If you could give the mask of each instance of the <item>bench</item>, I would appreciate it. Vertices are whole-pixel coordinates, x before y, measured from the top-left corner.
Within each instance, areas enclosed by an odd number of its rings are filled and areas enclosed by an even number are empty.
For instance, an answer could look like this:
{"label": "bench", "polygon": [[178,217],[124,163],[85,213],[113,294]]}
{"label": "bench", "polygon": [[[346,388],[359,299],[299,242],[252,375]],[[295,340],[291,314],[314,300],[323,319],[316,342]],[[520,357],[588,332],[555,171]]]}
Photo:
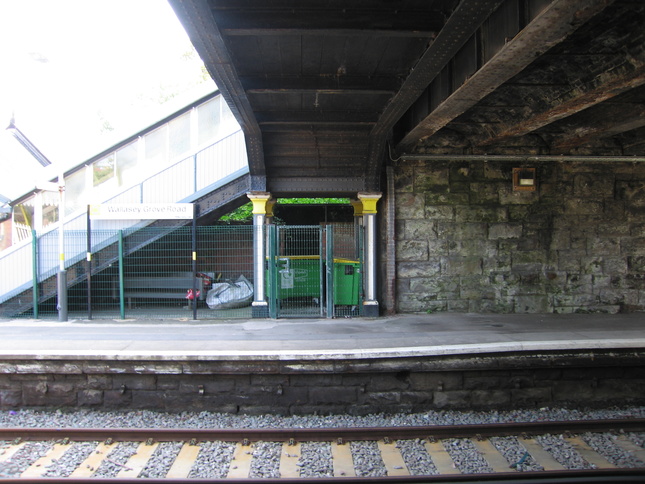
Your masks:
{"label": "bench", "polygon": [[[128,301],[128,308],[131,308],[131,303],[132,299],[174,299],[187,300],[186,296],[189,290],[193,289],[193,277],[191,273],[183,273],[166,276],[153,276],[125,277],[123,282],[124,288],[124,296]],[[198,300],[205,300],[207,291],[210,289],[210,282],[205,282],[205,278],[197,276],[195,286],[199,295]],[[118,300],[119,294],[119,288],[118,279],[114,279],[112,289],[114,298]]]}

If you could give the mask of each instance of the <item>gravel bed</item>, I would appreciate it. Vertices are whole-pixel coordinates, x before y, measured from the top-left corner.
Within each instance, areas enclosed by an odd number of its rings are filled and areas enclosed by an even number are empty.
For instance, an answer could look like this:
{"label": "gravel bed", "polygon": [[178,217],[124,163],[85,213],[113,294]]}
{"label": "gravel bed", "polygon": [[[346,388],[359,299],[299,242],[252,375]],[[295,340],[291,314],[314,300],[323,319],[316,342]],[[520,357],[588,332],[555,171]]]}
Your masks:
{"label": "gravel bed", "polygon": [[357,477],[378,477],[387,476],[387,470],[381,457],[377,442],[371,441],[365,442],[350,442],[351,450],[354,462],[354,466]]}
{"label": "gravel bed", "polygon": [[153,455],[138,477],[149,478],[164,478],[174,462],[183,445],[183,442],[160,442]]}
{"label": "gravel bed", "polygon": [[253,447],[253,457],[249,474],[249,478],[280,478],[279,469],[282,443],[278,442],[257,442]]}
{"label": "gravel bed", "polygon": [[469,474],[492,473],[493,469],[489,465],[474,445],[469,439],[444,439],[443,444],[458,469],[464,474]]}
{"label": "gravel bed", "polygon": [[645,433],[637,433],[631,432],[633,433],[627,433],[626,435],[633,441],[638,445],[641,447],[645,447]]}
{"label": "gravel bed", "polygon": [[402,456],[411,475],[437,475],[438,471],[430,456],[426,450],[423,442],[419,439],[415,439],[413,440],[398,440],[396,445]]}
{"label": "gravel bed", "polygon": [[610,434],[598,434],[586,433],[582,435],[583,440],[592,448],[607,459],[611,463],[619,467],[623,467],[636,468],[645,466],[643,462],[624,450],[615,443],[616,435]]}
{"label": "gravel bed", "polygon": [[192,412],[172,413],[149,411],[99,411],[86,409],[63,411],[32,410],[28,409],[20,410],[0,411],[0,427],[55,428],[191,428],[195,429],[232,428],[306,428],[440,425],[453,425],[510,422],[534,422],[545,421],[617,418],[645,418],[645,407],[629,407],[625,408],[594,409],[590,410],[580,409],[548,408],[525,410],[481,412],[439,411],[430,411],[421,413],[388,415],[380,414],[363,416],[333,415],[326,416],[316,415],[283,417],[272,415],[239,415],[210,412]]}
{"label": "gravel bed", "polygon": [[545,435],[537,436],[536,441],[541,444],[543,448],[549,452],[556,460],[566,468],[571,470],[594,469],[595,467],[580,456],[570,444],[560,435],[558,436],[547,434]]}
{"label": "gravel bed", "polygon": [[190,473],[188,478],[214,479],[218,479],[226,477],[228,471],[232,464],[232,459],[236,444],[233,442],[205,442],[200,445],[201,449]]}
{"label": "gravel bed", "polygon": [[513,436],[509,437],[498,437],[490,438],[491,442],[509,463],[509,472],[513,469],[521,472],[524,471],[542,471],[543,467],[537,464],[531,455],[527,452],[525,448],[516,437]]}
{"label": "gravel bed", "polygon": [[28,442],[25,446],[18,451],[9,461],[3,463],[0,469],[0,477],[5,478],[18,478],[34,461],[43,456],[53,447],[54,442]]}
{"label": "gravel bed", "polygon": [[97,477],[114,478],[122,470],[127,468],[126,464],[129,459],[137,450],[139,443],[133,442],[123,442],[115,446],[98,468],[92,477]]}
{"label": "gravel bed", "polygon": [[297,465],[301,468],[300,477],[312,478],[317,477],[333,477],[332,451],[330,442],[305,442],[301,444],[300,458]]}
{"label": "gravel bed", "polygon": [[52,465],[48,467],[47,471],[43,475],[43,477],[69,477],[72,472],[88,457],[89,457],[96,448],[99,443],[97,442],[79,442],[73,444],[58,460],[54,461]]}

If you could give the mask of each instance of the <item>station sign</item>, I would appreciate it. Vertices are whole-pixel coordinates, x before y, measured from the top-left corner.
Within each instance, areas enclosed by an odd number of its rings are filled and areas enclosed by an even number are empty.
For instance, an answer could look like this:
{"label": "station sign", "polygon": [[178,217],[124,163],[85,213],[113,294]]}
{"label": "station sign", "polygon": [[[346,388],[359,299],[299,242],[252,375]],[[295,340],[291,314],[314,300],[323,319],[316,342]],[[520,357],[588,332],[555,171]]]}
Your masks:
{"label": "station sign", "polygon": [[193,219],[193,203],[153,203],[151,204],[100,204],[90,205],[89,212],[91,218],[97,220],[136,220],[159,219]]}

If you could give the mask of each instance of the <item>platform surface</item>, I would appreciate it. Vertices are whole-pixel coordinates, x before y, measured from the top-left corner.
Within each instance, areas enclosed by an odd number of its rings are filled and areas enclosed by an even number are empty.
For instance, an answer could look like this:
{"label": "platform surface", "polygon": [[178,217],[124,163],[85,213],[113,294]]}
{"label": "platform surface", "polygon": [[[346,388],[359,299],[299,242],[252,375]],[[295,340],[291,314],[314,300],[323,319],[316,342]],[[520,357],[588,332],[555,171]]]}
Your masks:
{"label": "platform surface", "polygon": [[73,359],[212,360],[270,359],[287,360],[385,358],[443,355],[465,355],[515,352],[520,351],[552,351],[645,348],[645,313],[612,315],[600,314],[583,315],[527,314],[476,314],[442,313],[425,315],[398,315],[373,319],[319,319],[277,320],[263,319],[241,320],[72,320],[65,322],[17,319],[0,319],[0,359]]}

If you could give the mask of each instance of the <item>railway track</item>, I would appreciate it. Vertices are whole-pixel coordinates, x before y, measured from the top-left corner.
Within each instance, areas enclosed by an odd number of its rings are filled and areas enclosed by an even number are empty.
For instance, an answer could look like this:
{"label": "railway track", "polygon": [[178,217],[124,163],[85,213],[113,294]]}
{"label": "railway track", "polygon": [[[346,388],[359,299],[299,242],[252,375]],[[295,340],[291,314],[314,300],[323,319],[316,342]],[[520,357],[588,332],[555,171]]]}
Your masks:
{"label": "railway track", "polygon": [[269,482],[281,480],[327,482],[550,482],[645,482],[645,419],[549,422],[484,425],[367,428],[216,430],[144,429],[0,429],[0,483],[21,482],[104,482],[109,481],[180,482],[245,481],[256,478]]}

